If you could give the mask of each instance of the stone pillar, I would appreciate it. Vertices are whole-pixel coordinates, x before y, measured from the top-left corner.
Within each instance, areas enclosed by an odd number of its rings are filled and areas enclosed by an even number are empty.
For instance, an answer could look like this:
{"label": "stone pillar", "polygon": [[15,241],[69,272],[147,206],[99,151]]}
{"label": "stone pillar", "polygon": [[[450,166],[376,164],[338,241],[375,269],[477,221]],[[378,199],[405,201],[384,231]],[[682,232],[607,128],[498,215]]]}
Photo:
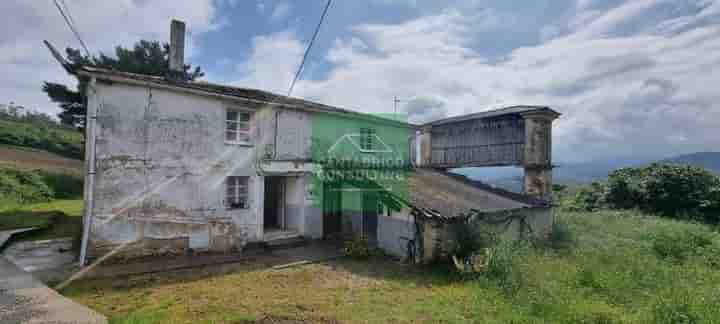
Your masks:
{"label": "stone pillar", "polygon": [[417,138],[419,143],[418,147],[419,151],[417,153],[419,157],[419,160],[417,164],[420,167],[427,167],[431,166],[431,127],[427,126],[422,128]]}
{"label": "stone pillar", "polygon": [[538,110],[522,114],[524,120],[525,130],[525,142],[523,159],[524,175],[524,190],[526,194],[549,200],[551,196],[552,180],[552,121],[559,117],[558,113],[548,109],[546,110]]}

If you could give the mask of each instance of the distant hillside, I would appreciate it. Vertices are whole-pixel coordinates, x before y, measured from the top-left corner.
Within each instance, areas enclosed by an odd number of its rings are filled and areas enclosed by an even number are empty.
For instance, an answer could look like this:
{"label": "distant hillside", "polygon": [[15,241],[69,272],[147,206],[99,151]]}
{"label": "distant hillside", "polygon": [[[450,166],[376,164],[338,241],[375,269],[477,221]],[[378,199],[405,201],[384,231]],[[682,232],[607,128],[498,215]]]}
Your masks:
{"label": "distant hillside", "polygon": [[60,173],[81,176],[83,169],[83,160],[72,159],[42,150],[32,148],[4,146],[0,145],[0,168],[9,168],[21,170],[34,170],[38,169],[54,173]]}
{"label": "distant hillside", "polygon": [[[720,175],[720,152],[697,152],[699,153],[686,154],[660,160],[633,159],[629,158],[578,163],[570,163],[556,162],[556,167],[553,171],[553,178],[555,183],[570,184],[581,184],[605,180],[610,172],[619,168],[643,166],[655,162],[670,163],[699,166]],[[453,170],[453,172],[465,175],[473,179],[478,180],[509,190],[517,192],[521,191],[523,186],[522,175],[522,168],[507,167],[499,168],[466,168]]]}
{"label": "distant hillside", "polygon": [[712,172],[720,174],[720,152],[698,152],[696,153],[686,154],[662,160],[661,162],[668,163],[681,164],[699,166],[704,168]]}
{"label": "distant hillside", "polygon": [[39,149],[57,154],[72,159],[82,159],[82,143],[83,137],[81,133],[74,130],[46,124],[0,119],[0,145],[9,146]]}
{"label": "distant hillside", "polygon": [[594,161],[581,163],[566,163],[558,162],[553,174],[554,182],[559,183],[571,184],[576,183],[587,183],[602,180],[606,178],[611,171],[621,168],[645,165],[653,161],[634,159],[615,159],[613,160]]}

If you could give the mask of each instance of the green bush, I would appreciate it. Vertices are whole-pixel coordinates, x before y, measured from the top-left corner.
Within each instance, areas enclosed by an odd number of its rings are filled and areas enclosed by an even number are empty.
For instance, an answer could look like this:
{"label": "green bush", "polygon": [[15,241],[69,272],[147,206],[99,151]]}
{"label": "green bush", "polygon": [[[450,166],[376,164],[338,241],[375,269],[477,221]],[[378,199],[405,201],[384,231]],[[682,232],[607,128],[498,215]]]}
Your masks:
{"label": "green bush", "polygon": [[638,208],[645,211],[675,218],[682,218],[686,216],[699,216],[706,222],[717,223],[720,216],[720,178],[700,167],[668,164],[652,164],[646,167],[634,168],[624,168],[614,171],[609,175],[605,200],[610,207],[618,209]]}
{"label": "green bush", "polygon": [[60,199],[77,198],[82,196],[83,188],[83,180],[78,176],[50,173],[38,170],[28,171],[6,168],[0,168],[0,200],[5,204],[12,203],[25,204],[50,201],[55,198]]}
{"label": "green bush", "polygon": [[653,251],[661,258],[676,261],[684,261],[691,257],[700,256],[704,255],[704,252],[712,252],[711,248],[714,243],[713,233],[705,231],[688,229],[678,229],[674,228],[664,230],[654,234],[651,238]]}
{"label": "green bush", "polygon": [[345,253],[352,258],[357,259],[366,259],[370,257],[371,253],[368,242],[366,238],[357,238],[359,239],[350,240],[345,242]]}
{"label": "green bush", "polygon": [[573,211],[595,211],[606,207],[606,203],[605,200],[607,188],[604,184],[598,182],[594,182],[589,186],[580,188],[576,194],[571,198],[565,201],[561,207],[566,210]]}
{"label": "green bush", "polygon": [[80,176],[68,174],[58,173],[40,172],[44,183],[45,183],[52,189],[55,194],[53,198],[58,199],[66,199],[81,198],[83,194],[83,178]]}
{"label": "green bush", "polygon": [[0,169],[0,196],[5,201],[14,201],[22,204],[49,201],[54,195],[54,191],[44,182],[41,174],[37,171],[29,171],[31,172],[9,169]]}
{"label": "green bush", "polygon": [[462,259],[465,259],[484,248],[491,246],[496,242],[496,234],[490,231],[486,231],[482,230],[484,227],[473,222],[452,223],[449,228],[452,238],[449,244],[449,253]]}

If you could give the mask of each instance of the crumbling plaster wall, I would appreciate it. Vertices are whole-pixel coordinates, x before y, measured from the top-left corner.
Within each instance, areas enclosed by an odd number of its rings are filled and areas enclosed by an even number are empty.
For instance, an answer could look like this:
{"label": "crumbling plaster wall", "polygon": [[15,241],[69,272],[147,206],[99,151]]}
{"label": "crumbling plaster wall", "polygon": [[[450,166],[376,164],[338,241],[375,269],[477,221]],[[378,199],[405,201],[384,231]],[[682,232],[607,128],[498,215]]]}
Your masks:
{"label": "crumbling plaster wall", "polygon": [[[95,195],[88,255],[92,257],[123,244],[123,254],[178,253],[186,249],[223,251],[240,249],[246,242],[259,240],[262,233],[261,218],[256,216],[262,209],[263,181],[255,169],[256,157],[255,147],[225,144],[225,131],[226,107],[247,108],[212,98],[138,86],[98,82],[91,102],[97,102],[96,179],[94,190]],[[249,176],[249,208],[240,210],[226,210],[224,205],[225,193],[224,179],[231,176]],[[263,135],[257,126],[253,131],[258,139]]]}

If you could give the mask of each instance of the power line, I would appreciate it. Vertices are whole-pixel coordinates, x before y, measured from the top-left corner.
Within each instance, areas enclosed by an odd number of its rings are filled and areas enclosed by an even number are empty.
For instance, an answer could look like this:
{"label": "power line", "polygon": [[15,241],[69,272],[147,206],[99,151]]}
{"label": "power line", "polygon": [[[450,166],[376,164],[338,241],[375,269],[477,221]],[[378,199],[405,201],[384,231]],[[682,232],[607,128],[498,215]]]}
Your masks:
{"label": "power line", "polygon": [[327,14],[329,8],[333,0],[328,0],[325,6],[319,22],[309,43],[306,49],[301,62],[293,80],[288,91],[288,96],[290,96],[294,88],[296,82],[300,76],[304,66],[305,62],[310,51],[319,32],[321,26]]}
{"label": "power line", "polygon": [[72,15],[68,6],[65,1],[66,0],[60,0],[60,3],[64,9],[65,13],[66,12],[69,19],[73,26],[76,26],[76,23],[73,16]]}
{"label": "power line", "polygon": [[67,11],[67,15],[63,10],[57,0],[53,0],[53,2],[68,26],[81,45],[85,51],[86,55],[89,57],[91,56],[90,52],[85,44],[85,43],[77,30],[73,24],[74,21],[71,16],[69,10],[64,1],[62,1]]}

